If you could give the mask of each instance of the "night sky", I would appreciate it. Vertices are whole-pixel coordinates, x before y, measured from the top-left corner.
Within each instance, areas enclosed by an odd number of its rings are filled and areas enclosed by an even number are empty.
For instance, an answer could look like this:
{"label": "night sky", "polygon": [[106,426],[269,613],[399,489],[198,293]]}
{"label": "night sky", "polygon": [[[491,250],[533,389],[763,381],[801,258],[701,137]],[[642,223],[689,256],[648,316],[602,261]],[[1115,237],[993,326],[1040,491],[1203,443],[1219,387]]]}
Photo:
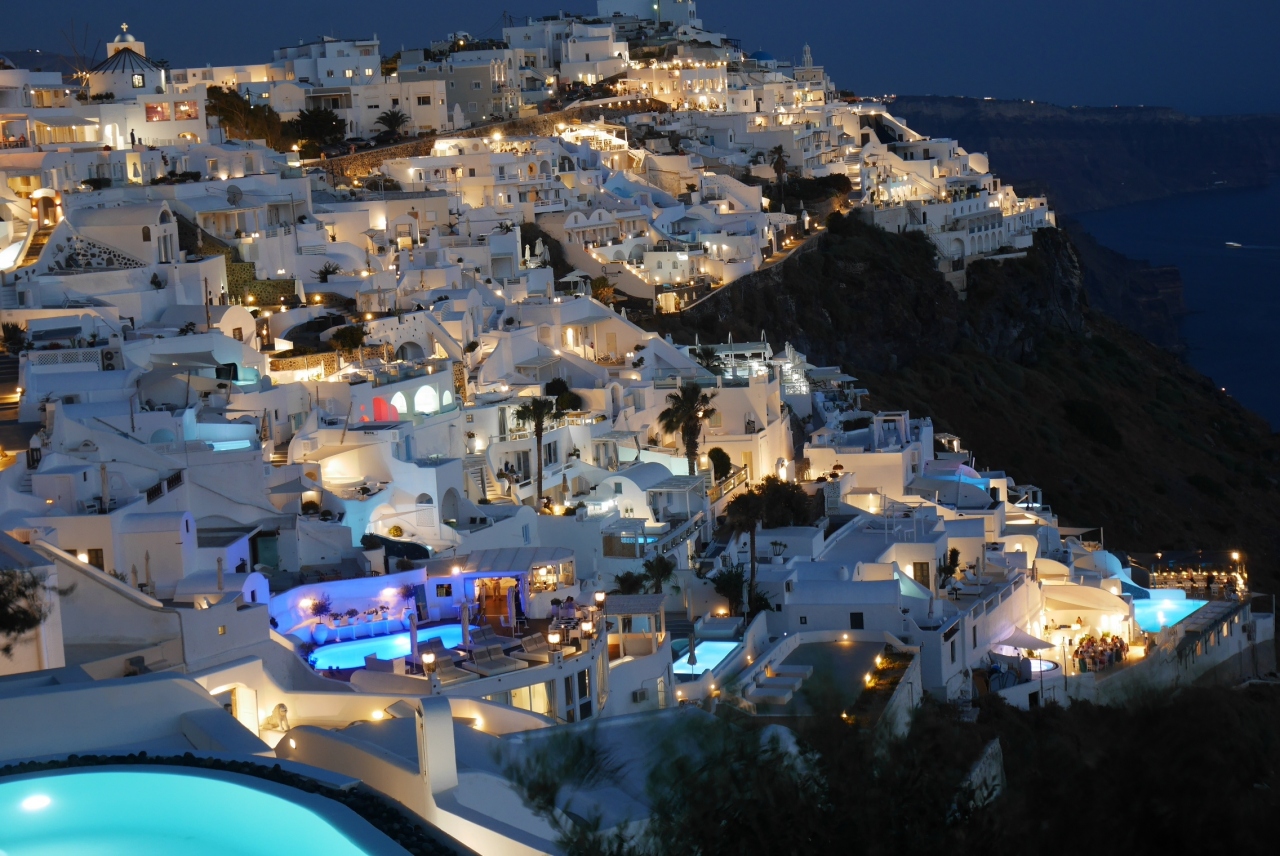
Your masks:
{"label": "night sky", "polygon": [[[1146,104],[1171,106],[1192,113],[1280,112],[1280,2],[1265,0],[925,0],[873,4],[831,0],[700,0],[699,11],[708,28],[739,37],[748,52],[763,48],[780,58],[798,58],[805,40],[839,86],[863,94],[950,94],[1043,100],[1068,105]],[[470,0],[464,3],[315,0],[299,4],[214,4],[177,0],[168,3],[10,0],[0,32],[0,51],[30,48],[67,52],[64,32],[73,18],[80,36],[89,25],[90,45],[113,38],[123,20],[147,43],[148,53],[177,65],[228,64],[269,61],[271,48],[322,35],[351,36],[380,35],[387,54],[403,46],[415,48],[456,29],[478,36],[500,36],[503,9],[517,16],[554,13],[559,8],[594,12],[594,0]]]}

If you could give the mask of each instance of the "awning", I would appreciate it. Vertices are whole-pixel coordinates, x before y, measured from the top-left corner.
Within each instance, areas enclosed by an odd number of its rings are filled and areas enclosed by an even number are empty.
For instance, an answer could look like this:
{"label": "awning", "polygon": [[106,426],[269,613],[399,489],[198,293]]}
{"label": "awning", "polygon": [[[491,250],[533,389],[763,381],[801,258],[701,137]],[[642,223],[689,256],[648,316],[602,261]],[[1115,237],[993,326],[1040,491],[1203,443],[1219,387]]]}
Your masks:
{"label": "awning", "polygon": [[99,119],[84,119],[77,117],[67,117],[32,117],[36,123],[49,127],[74,127],[95,126],[99,123]]}
{"label": "awning", "polygon": [[561,282],[574,281],[582,279],[590,279],[591,277],[589,273],[576,269],[560,279]]}
{"label": "awning", "polygon": [[1046,584],[1043,588],[1043,594],[1046,600],[1046,607],[1050,609],[1080,609],[1099,610],[1109,614],[1119,614],[1128,615],[1130,611],[1128,604],[1118,596],[1104,589],[1074,584],[1050,585]]}
{"label": "awning", "polygon": [[212,352],[206,351],[202,352],[160,353],[153,352],[149,358],[153,368],[169,367],[184,368],[218,368],[221,364]]}
{"label": "awning", "polygon": [[304,492],[320,490],[318,487],[304,483],[300,476],[283,483],[272,487],[268,489],[268,493],[272,495],[296,495]]}
{"label": "awning", "polygon": [[992,644],[1021,649],[1041,650],[1055,647],[1053,643],[1042,640],[1014,627],[1011,631]]}

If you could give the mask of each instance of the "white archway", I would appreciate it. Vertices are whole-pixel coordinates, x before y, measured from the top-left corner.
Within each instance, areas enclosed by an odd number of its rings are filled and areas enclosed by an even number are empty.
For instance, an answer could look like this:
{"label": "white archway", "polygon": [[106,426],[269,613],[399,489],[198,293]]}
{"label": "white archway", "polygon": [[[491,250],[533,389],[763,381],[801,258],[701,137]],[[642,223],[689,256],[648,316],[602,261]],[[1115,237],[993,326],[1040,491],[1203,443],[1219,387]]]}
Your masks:
{"label": "white archway", "polygon": [[428,414],[437,413],[440,409],[440,403],[438,394],[434,387],[428,384],[421,387],[417,390],[414,396],[414,410],[419,413]]}

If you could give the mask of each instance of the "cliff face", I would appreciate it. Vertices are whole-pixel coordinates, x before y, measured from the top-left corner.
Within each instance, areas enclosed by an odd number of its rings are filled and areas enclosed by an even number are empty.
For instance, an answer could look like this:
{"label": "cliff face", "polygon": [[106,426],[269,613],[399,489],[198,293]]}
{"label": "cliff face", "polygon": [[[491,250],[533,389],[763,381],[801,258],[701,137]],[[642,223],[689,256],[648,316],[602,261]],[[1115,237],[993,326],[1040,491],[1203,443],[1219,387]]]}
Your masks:
{"label": "cliff face", "polygon": [[775,350],[789,340],[815,364],[840,364],[872,390],[872,407],[932,416],[936,429],[961,435],[983,467],[1004,468],[1021,482],[1039,485],[1066,525],[1103,525],[1109,546],[1134,550],[1212,548],[1248,550],[1256,581],[1269,581],[1280,544],[1275,508],[1280,480],[1280,442],[1265,423],[1174,357],[1090,307],[1085,283],[1091,274],[1066,234],[1042,229],[1026,259],[975,263],[969,270],[968,299],[961,301],[932,266],[930,245],[921,236],[889,234],[854,219],[836,218],[819,248],[733,285],[683,315],[656,317],[652,326],[682,342],[759,338],[762,329]]}
{"label": "cliff face", "polygon": [[957,139],[968,152],[987,152],[1003,180],[1014,185],[1020,194],[1047,192],[1056,211],[1068,214],[1210,189],[1260,186],[1280,174],[1280,115],[1192,117],[1166,108],[1120,107],[1115,108],[1061,107],[1051,104],[952,97],[910,96],[897,98],[888,109],[922,134]]}

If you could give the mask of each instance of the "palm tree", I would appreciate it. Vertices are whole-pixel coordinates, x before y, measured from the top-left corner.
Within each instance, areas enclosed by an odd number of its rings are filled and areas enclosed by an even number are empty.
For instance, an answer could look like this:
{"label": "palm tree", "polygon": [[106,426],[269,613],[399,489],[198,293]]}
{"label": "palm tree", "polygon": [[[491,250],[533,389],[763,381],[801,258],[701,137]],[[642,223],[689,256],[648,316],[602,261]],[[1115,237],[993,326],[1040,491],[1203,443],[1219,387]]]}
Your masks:
{"label": "palm tree", "polygon": [[674,577],[677,566],[673,560],[665,555],[657,554],[654,557],[643,562],[644,573],[653,588],[653,593],[658,594],[663,593],[663,585],[669,583]]}
{"label": "palm tree", "polygon": [[667,395],[668,407],[659,414],[659,423],[663,431],[669,434],[679,433],[682,437],[689,475],[697,475],[697,449],[703,421],[716,413],[711,404],[716,394],[705,394],[696,382],[686,380],[677,391]]}
{"label": "palm tree", "polygon": [[526,403],[517,408],[514,415],[516,419],[523,423],[531,424],[535,441],[534,455],[536,459],[536,500],[535,509],[541,514],[543,501],[543,467],[542,442],[547,420],[560,418],[563,414],[558,408],[554,400],[546,398],[532,398]]}
{"label": "palm tree", "polygon": [[631,571],[619,573],[615,577],[615,588],[608,593],[614,595],[631,595],[643,593],[648,579],[644,573]]}
{"label": "palm tree", "polygon": [[786,150],[782,145],[777,145],[770,150],[769,155],[771,159],[771,165],[775,173],[779,189],[779,199],[782,199],[782,183],[787,170],[788,164]]}
{"label": "palm tree", "polygon": [[723,366],[723,362],[719,354],[713,346],[709,345],[701,345],[694,351],[693,356],[694,360],[706,369],[714,374],[719,374]]}
{"label": "palm tree", "polygon": [[375,123],[381,126],[399,136],[402,129],[410,123],[410,117],[405,113],[397,108],[394,108],[390,110],[382,112],[377,118]]}
{"label": "palm tree", "polygon": [[751,488],[735,497],[726,508],[727,523],[735,533],[749,533],[750,566],[747,593],[747,610],[750,611],[754,602],[757,573],[756,540],[757,525],[763,520],[766,506],[763,493],[755,488]]}

